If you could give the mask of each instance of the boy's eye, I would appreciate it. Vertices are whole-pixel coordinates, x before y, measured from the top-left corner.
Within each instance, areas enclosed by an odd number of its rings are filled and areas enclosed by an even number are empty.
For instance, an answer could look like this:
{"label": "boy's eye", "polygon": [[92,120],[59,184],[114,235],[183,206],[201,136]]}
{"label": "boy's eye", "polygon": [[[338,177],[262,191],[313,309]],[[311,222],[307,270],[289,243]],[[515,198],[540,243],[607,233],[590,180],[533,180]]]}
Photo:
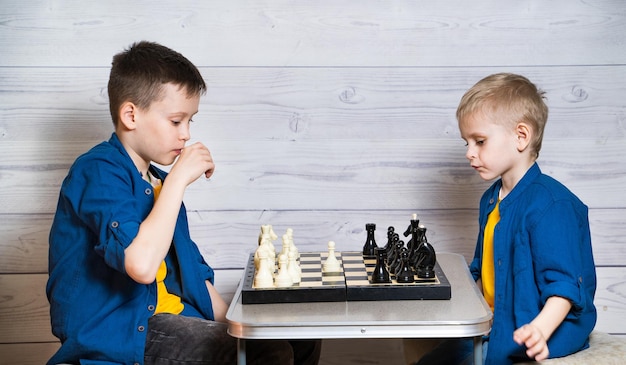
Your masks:
{"label": "boy's eye", "polygon": [[483,145],[485,141],[483,140],[477,140],[476,143],[478,145]]}

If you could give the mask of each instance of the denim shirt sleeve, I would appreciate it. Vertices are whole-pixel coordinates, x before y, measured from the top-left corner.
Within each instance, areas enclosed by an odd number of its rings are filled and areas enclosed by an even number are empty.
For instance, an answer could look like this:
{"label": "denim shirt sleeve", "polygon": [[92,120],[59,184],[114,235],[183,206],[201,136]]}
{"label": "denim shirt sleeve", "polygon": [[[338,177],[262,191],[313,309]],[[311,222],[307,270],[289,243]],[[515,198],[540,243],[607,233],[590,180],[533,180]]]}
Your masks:
{"label": "denim shirt sleeve", "polygon": [[62,192],[64,199],[84,225],[89,228],[97,238],[94,249],[101,256],[109,266],[120,272],[125,273],[124,260],[124,251],[138,233],[140,223],[144,220],[151,208],[153,200],[152,190],[148,186],[138,187],[138,181],[142,178],[137,170],[137,176],[131,176],[134,171],[119,167],[121,158],[116,158],[115,151],[101,154],[95,153],[84,156],[78,160],[65,181]]}
{"label": "denim shirt sleeve", "polygon": [[533,244],[531,248],[537,284],[541,291],[541,302],[545,303],[550,296],[560,296],[570,300],[573,307],[571,314],[579,313],[586,303],[582,286],[583,273],[579,271],[584,267],[582,254],[584,251],[582,247],[577,247],[585,240],[580,236],[585,230],[580,229],[581,224],[575,208],[568,200],[556,200],[547,206],[542,214],[537,217],[534,228],[530,230],[531,235],[530,239]]}

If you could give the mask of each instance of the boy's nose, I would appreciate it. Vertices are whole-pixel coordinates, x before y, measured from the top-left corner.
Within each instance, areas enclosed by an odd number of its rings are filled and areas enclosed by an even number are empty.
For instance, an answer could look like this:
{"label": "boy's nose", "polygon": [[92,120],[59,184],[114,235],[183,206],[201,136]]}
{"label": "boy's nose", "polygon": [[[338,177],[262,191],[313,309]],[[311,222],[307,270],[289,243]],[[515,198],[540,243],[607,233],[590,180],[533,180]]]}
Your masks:
{"label": "boy's nose", "polygon": [[190,138],[190,129],[188,125],[187,125],[180,128],[180,139],[186,141],[188,141]]}

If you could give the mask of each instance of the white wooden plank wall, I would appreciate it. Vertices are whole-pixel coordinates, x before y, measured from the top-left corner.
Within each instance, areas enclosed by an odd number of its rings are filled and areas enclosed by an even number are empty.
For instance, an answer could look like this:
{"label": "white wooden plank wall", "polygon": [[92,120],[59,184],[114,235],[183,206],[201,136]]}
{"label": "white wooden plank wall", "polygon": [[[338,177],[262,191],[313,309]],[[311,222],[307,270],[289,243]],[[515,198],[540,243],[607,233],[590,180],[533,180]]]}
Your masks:
{"label": "white wooden plank wall", "polygon": [[[382,242],[388,225],[404,228],[414,211],[428,228],[428,237],[438,251],[460,252],[469,260],[474,246],[478,197],[487,186],[468,166],[453,114],[464,91],[487,74],[506,71],[525,74],[546,91],[551,112],[540,162],[543,170],[565,183],[589,206],[599,287],[596,298],[599,314],[597,329],[624,336],[626,332],[626,142],[626,6],[618,0],[490,1],[285,1],[81,1],[3,0],[0,9],[0,320],[0,364],[41,364],[59,345],[50,332],[48,306],[44,290],[47,273],[47,236],[61,182],[75,157],[93,145],[108,138],[112,130],[105,92],[111,56],[141,38],[159,42],[183,53],[199,67],[209,86],[192,130],[194,140],[204,141],[212,150],[217,166],[213,179],[194,182],[185,196],[193,235],[209,263],[217,269],[218,288],[231,298],[248,252],[253,252],[260,224],[272,224],[279,233],[292,226],[300,250],[323,250],[328,240],[335,240],[343,251],[362,248],[365,222],[378,223],[377,239]],[[347,351],[342,344],[341,352],[325,363],[346,363],[361,350]]]}

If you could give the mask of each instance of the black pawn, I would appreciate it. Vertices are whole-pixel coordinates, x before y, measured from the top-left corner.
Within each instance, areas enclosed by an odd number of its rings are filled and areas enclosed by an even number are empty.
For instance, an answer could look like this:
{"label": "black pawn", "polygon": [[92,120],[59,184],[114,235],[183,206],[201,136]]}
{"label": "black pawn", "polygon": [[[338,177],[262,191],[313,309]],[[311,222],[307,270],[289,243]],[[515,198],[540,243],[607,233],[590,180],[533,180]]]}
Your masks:
{"label": "black pawn", "polygon": [[395,229],[393,226],[389,226],[387,232],[387,241],[385,246],[384,247],[385,250],[388,255],[390,253],[391,247],[393,243],[393,238],[395,230]]}
{"label": "black pawn", "polygon": [[362,253],[364,258],[375,258],[376,256],[375,250],[377,247],[374,232],[377,226],[373,223],[369,223],[365,225],[367,233],[366,241],[363,247],[363,251]]}
{"label": "black pawn", "polygon": [[399,283],[413,283],[415,279],[414,278],[414,272],[410,268],[408,260],[408,253],[406,250],[401,253],[401,266],[396,276],[396,281]]}
{"label": "black pawn", "polygon": [[376,248],[375,252],[377,257],[376,264],[373,272],[372,273],[372,283],[391,283],[391,279],[388,271],[386,267],[386,251],[382,248]]}

